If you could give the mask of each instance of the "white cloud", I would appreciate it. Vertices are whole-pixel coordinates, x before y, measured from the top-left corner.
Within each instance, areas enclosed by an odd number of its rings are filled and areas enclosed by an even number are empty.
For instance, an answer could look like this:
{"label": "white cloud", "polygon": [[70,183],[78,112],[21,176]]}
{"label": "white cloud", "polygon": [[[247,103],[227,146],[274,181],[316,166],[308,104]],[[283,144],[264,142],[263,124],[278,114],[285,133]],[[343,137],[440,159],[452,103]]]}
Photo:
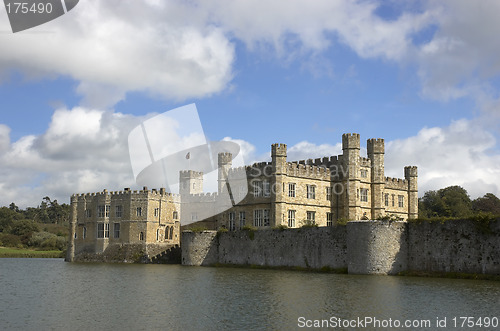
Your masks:
{"label": "white cloud", "polygon": [[[198,24],[197,13],[188,5],[173,2],[163,5],[152,3],[87,0],[80,2],[76,8],[64,16],[37,28],[14,34],[1,34],[0,71],[7,71],[13,67],[24,72],[28,76],[45,76],[62,75],[69,76],[79,82],[77,90],[85,96],[85,105],[102,108],[111,106],[124,97],[127,91],[141,91],[171,99],[184,99],[190,97],[203,97],[223,90],[232,77],[232,64],[234,56],[234,48],[218,27],[208,24]],[[8,22],[3,10],[0,14],[0,22]],[[32,33],[43,30],[47,33]]]}
{"label": "white cloud", "polygon": [[287,160],[291,161],[295,161],[327,157],[342,154],[342,146],[340,142],[334,145],[326,144],[317,145],[306,141],[302,141],[292,146],[287,148]]}
{"label": "white cloud", "polygon": [[127,138],[129,131],[144,118],[77,107],[73,109],[59,109],[54,112],[51,123],[44,134],[37,136],[33,135],[25,136],[7,146],[0,154],[0,182],[4,192],[0,198],[0,205],[7,205],[13,201],[20,206],[34,205],[40,202],[42,197],[49,195],[61,202],[67,202],[71,194],[79,192],[93,192],[106,188],[117,190],[127,186],[135,186],[127,146]]}
{"label": "white cloud", "polygon": [[402,167],[406,165],[417,165],[419,173],[419,194],[423,195],[427,190],[435,190],[452,185],[459,185],[464,187],[473,198],[492,192],[496,195],[500,195],[500,154],[494,150],[496,139],[492,134],[482,129],[482,125],[475,121],[462,119],[451,123],[448,127],[441,128],[437,127],[423,129],[415,136],[400,140],[391,141],[386,144],[386,172],[387,176],[402,177]]}

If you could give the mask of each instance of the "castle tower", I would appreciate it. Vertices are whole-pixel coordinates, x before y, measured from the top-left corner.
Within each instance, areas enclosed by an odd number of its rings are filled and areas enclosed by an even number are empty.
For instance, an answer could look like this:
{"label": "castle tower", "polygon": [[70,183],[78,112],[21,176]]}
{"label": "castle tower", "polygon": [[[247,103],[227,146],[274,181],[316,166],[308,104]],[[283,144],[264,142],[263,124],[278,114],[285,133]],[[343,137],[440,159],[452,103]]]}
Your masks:
{"label": "castle tower", "polygon": [[286,210],[286,206],[283,195],[284,195],[283,188],[286,179],[287,161],[287,145],[275,143],[271,145],[272,173],[272,177],[270,182],[271,186],[271,226],[283,225],[287,224],[285,217]]}
{"label": "castle tower", "polygon": [[223,191],[223,190],[228,188],[227,185],[228,173],[232,166],[232,154],[227,152],[223,153],[219,153],[218,156],[218,192],[220,195]]}
{"label": "castle tower", "polygon": [[203,193],[203,172],[199,172],[191,170],[184,170],[180,172],[179,187],[179,193],[182,195],[198,194]]}
{"label": "castle tower", "polygon": [[361,217],[360,201],[357,195],[360,185],[360,138],[359,134],[353,133],[347,133],[342,135],[343,162],[342,167],[344,168],[343,172],[347,174],[343,180],[345,189],[344,204],[344,218],[352,220],[359,220]]}
{"label": "castle tower", "polygon": [[408,183],[408,219],[414,219],[418,218],[418,186],[417,181],[418,177],[417,166],[406,166],[404,169],[405,178]]}
{"label": "castle tower", "polygon": [[385,215],[385,208],[383,202],[383,195],[385,183],[384,156],[385,150],[384,143],[384,139],[367,139],[367,153],[371,163],[371,202],[372,208],[371,213],[372,219],[376,219]]}
{"label": "castle tower", "polygon": [[78,198],[76,195],[72,195],[70,204],[71,208],[70,213],[70,226],[69,243],[67,252],[66,257],[66,261],[68,262],[72,262],[74,261],[75,253],[75,238],[77,219],[77,214]]}

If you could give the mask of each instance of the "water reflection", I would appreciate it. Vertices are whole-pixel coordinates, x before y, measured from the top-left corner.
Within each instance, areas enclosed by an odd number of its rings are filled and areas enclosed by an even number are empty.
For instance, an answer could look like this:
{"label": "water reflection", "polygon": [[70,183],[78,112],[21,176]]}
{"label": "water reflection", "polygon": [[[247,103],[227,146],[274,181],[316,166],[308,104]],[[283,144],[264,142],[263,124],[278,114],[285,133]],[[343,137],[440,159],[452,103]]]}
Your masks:
{"label": "water reflection", "polygon": [[229,268],[184,267],[173,265],[70,264],[58,259],[0,259],[0,283],[2,287],[0,306],[0,325],[5,329],[127,329],[140,330],[153,329],[176,330],[280,330],[297,329],[298,318],[315,319],[328,319],[332,316],[347,319],[370,316],[380,319],[428,319],[435,322],[436,317],[473,316],[495,316],[500,302],[500,282],[400,277],[322,274],[286,271]]}

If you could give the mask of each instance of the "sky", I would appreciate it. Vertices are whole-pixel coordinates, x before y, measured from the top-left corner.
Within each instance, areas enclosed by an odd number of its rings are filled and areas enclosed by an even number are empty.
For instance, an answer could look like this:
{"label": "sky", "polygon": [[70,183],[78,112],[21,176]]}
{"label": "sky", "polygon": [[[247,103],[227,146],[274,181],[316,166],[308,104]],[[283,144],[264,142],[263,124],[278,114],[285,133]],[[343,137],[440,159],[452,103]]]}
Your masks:
{"label": "sky", "polygon": [[84,0],[66,14],[48,23],[12,34],[5,8],[0,8],[0,205],[37,206],[45,195],[67,204],[71,194],[136,188],[127,143],[128,134],[143,121],[175,108],[195,103],[206,138],[211,141],[231,140],[240,144],[246,163],[270,160],[271,143],[287,143],[289,161],[342,154],[341,137],[343,133],[360,133],[363,156],[368,138],[385,138],[385,176],[402,177],[404,165],[417,165],[419,173],[419,195],[451,185],[461,185],[475,198],[490,192],[500,196],[500,55],[499,21],[500,1],[380,1],[322,0],[308,1],[214,0],[210,1],[150,0],[136,1]]}

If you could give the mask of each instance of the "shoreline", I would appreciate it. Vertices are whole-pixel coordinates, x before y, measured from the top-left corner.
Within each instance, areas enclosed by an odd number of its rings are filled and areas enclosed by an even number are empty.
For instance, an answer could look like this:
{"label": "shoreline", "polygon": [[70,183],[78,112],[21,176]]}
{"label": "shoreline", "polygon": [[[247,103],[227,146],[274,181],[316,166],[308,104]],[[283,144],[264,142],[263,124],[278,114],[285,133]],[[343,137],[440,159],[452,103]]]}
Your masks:
{"label": "shoreline", "polygon": [[56,251],[52,250],[48,251],[35,250],[22,248],[0,247],[0,258],[64,258],[65,253],[62,251]]}

